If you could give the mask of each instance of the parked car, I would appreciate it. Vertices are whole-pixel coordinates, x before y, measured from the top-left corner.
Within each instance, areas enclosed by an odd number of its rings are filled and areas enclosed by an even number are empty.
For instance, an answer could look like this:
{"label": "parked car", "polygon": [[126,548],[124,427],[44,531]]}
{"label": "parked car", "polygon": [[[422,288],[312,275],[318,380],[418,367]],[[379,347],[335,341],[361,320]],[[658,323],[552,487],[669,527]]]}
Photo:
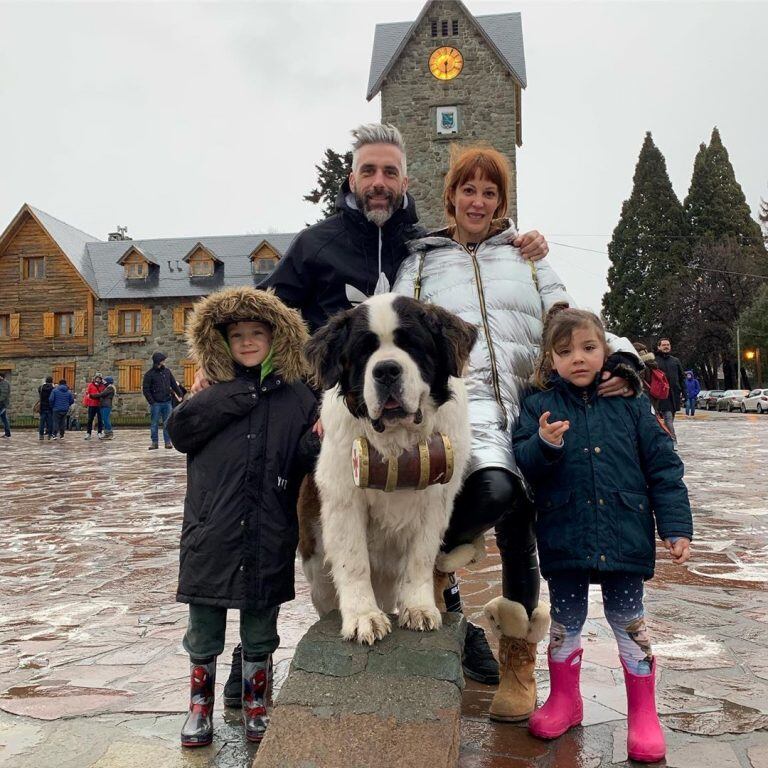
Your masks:
{"label": "parked car", "polygon": [[740,408],[743,413],[750,411],[755,411],[759,414],[764,413],[768,413],[768,389],[753,389],[741,402]]}
{"label": "parked car", "polygon": [[722,398],[726,391],[720,390],[713,390],[709,392],[703,407],[707,410],[711,410],[716,409],[717,403],[720,398]]}
{"label": "parked car", "polygon": [[731,390],[726,390],[721,398],[719,398],[716,404],[716,411],[726,411],[730,412],[740,409],[741,402],[745,396],[749,395],[749,390],[740,390],[735,389]]}
{"label": "parked car", "polygon": [[706,407],[706,401],[712,390],[703,390],[699,392],[696,401],[696,407],[701,409]]}

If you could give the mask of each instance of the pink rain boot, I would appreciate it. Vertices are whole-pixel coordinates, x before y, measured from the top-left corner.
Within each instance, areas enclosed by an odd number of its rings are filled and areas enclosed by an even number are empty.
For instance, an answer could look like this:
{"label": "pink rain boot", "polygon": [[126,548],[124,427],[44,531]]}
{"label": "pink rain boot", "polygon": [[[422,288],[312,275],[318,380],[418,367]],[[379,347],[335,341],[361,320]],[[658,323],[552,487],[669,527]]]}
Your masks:
{"label": "pink rain boot", "polygon": [[550,693],[544,705],[533,713],[529,719],[528,730],[533,736],[543,739],[555,739],[574,726],[579,725],[583,720],[583,707],[579,685],[582,649],[577,649],[563,662],[554,662],[548,650],[548,664],[550,675]]}
{"label": "pink rain boot", "polygon": [[665,739],[657,714],[655,699],[655,681],[656,663],[653,657],[650,675],[640,676],[630,672],[622,658],[621,661],[624,673],[628,705],[628,726],[627,749],[629,758],[639,762],[652,763],[660,761],[664,758],[666,750]]}

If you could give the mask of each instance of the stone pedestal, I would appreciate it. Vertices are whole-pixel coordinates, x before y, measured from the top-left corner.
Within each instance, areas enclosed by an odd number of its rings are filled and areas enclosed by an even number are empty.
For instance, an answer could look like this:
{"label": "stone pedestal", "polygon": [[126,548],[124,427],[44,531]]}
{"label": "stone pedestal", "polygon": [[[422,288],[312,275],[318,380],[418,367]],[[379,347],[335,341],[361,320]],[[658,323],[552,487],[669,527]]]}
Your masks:
{"label": "stone pedestal", "polygon": [[316,623],[299,642],[287,680],[282,687],[264,740],[259,748],[253,768],[380,768],[387,765],[402,768],[454,768],[458,765],[461,693],[464,685],[460,654],[467,623],[460,614],[443,614],[444,626],[435,632],[417,632],[396,628],[384,639],[369,647],[343,641],[340,636],[340,616],[336,611]]}

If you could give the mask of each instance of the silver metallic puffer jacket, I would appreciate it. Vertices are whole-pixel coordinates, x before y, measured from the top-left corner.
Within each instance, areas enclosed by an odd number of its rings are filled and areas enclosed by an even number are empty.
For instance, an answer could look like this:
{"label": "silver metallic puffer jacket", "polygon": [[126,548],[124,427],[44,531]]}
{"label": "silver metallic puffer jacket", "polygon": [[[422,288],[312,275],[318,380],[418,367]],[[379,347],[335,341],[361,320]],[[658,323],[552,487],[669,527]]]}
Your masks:
{"label": "silver metallic puffer jacket", "polygon": [[535,263],[535,281],[531,263],[523,259],[519,250],[507,243],[516,233],[512,225],[478,245],[474,254],[447,236],[447,229],[409,243],[409,255],[400,266],[392,291],[415,297],[417,277],[422,260],[419,299],[439,305],[478,327],[479,336],[470,358],[469,371],[466,377],[473,442],[470,472],[489,467],[504,467],[519,475],[513,456],[511,435],[519,417],[521,397],[527,388],[538,356],[545,312],[557,302],[572,303],[560,279],[544,259]]}

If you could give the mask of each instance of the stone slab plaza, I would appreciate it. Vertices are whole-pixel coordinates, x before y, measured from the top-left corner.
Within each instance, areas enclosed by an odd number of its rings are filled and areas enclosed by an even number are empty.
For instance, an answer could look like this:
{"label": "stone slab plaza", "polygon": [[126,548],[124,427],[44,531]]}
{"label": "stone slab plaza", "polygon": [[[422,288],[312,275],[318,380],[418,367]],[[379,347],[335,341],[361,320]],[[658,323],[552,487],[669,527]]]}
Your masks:
{"label": "stone slab plaza", "polygon": [[[216,701],[214,745],[196,750],[181,750],[178,734],[187,704],[187,658],[181,646],[187,607],[174,601],[185,476],[185,458],[174,451],[146,452],[147,430],[121,430],[110,443],[82,440],[83,433],[70,432],[62,442],[38,442],[36,432],[20,430],[0,445],[0,515],[0,766],[7,768],[250,767],[257,749],[245,744],[238,710],[226,710]],[[699,413],[693,420],[677,419],[696,529],[693,558],[683,569],[672,565],[659,547],[657,576],[647,587],[647,606],[660,672],[658,700],[668,740],[667,765],[676,768],[766,768],[768,764],[768,579],[768,416]],[[530,738],[524,726],[491,724],[485,715],[494,690],[469,681],[463,691],[459,765],[463,768],[590,768],[625,765],[625,695],[614,640],[602,614],[598,592],[592,592],[584,640],[584,726],[549,744]],[[282,608],[280,622],[281,645],[275,657],[277,698],[299,639],[317,619],[297,562],[297,599]],[[482,623],[481,605],[500,592],[500,564],[490,536],[486,560],[461,575],[468,618]],[[238,628],[234,614],[228,628],[228,645],[217,670],[221,690]],[[546,659],[541,654],[537,663],[540,702],[547,694]]]}

